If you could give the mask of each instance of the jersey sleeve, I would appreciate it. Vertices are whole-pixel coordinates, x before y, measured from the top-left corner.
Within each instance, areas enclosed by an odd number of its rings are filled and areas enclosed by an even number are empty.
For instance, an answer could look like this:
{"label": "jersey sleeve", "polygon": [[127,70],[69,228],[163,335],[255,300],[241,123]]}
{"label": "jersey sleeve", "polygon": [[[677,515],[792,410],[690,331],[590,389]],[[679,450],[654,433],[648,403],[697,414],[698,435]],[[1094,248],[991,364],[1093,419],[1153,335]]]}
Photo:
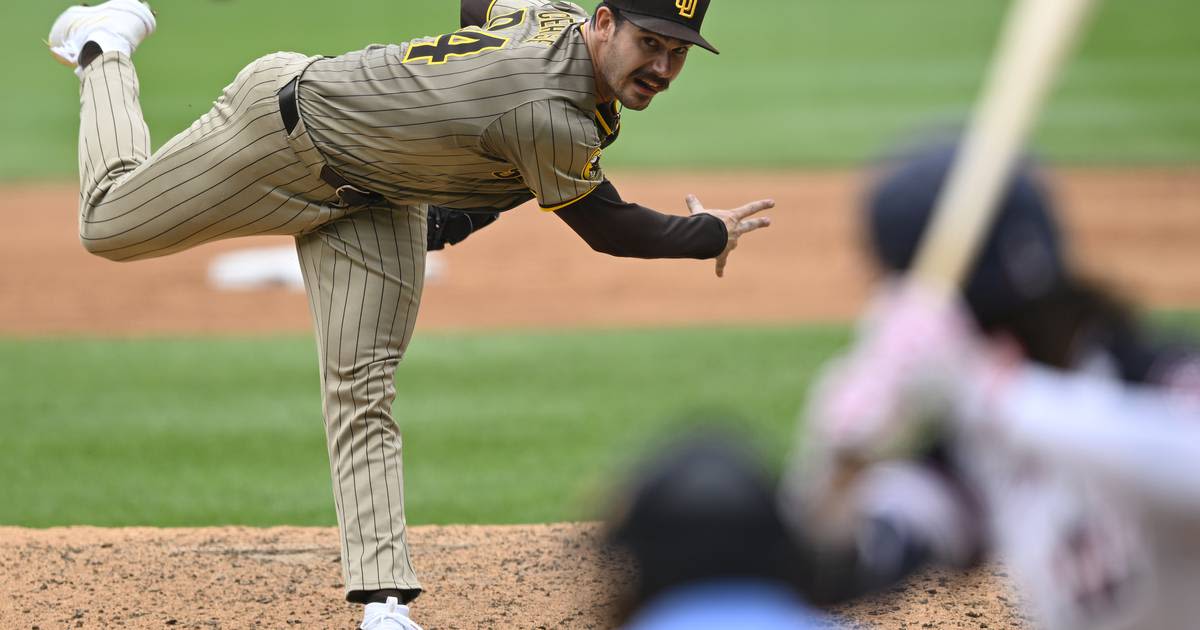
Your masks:
{"label": "jersey sleeve", "polygon": [[518,170],[544,210],[553,211],[572,204],[592,192],[605,179],[600,164],[602,139],[593,118],[566,100],[550,99],[524,104],[506,113],[490,125],[483,138],[485,150],[509,162]]}

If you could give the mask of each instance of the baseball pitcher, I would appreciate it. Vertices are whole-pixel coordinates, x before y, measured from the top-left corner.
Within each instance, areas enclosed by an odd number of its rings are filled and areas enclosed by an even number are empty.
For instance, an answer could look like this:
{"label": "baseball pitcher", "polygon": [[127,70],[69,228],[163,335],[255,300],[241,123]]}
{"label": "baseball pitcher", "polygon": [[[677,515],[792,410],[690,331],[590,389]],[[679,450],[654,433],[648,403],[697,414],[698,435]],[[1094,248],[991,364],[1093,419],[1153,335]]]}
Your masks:
{"label": "baseball pitcher", "polygon": [[150,135],[140,110],[138,78],[130,56],[157,23],[148,6],[137,0],[110,0],[95,7],[70,7],[55,22],[48,37],[52,55],[75,70],[81,81],[79,237],[87,251],[117,262],[159,257],[219,239],[262,234],[294,235],[315,326],[329,454],[347,600],[367,605],[362,628],[415,628],[406,606],[421,590],[406,542],[399,430],[391,415],[395,371],[415,327],[429,237],[427,209],[432,205],[479,220],[449,239],[454,243],[490,217],[533,199],[546,211],[556,214],[597,251],[625,257],[715,259],[718,277],[742,235],[770,224],[755,214],[774,205],[766,199],[731,210],[709,210],[689,195],[687,216],[664,214],[623,200],[603,173],[601,154],[619,135],[622,109],[643,110],[677,79],[694,45],[716,52],[699,32],[710,0],[607,0],[591,15],[569,2],[542,0],[462,0],[460,30],[392,45],[375,45],[333,58],[275,53],[249,63],[202,118],[151,155]]}

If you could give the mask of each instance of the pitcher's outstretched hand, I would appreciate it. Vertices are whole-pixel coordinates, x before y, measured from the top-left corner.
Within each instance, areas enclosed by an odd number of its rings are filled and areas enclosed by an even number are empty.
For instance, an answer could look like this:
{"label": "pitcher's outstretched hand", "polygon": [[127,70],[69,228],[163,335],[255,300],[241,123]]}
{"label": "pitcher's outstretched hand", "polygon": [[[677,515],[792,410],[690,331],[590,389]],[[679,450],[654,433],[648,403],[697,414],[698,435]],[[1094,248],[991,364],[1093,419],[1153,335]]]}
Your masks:
{"label": "pitcher's outstretched hand", "polygon": [[716,258],[716,266],[715,270],[718,277],[723,277],[724,271],[729,254],[737,247],[739,237],[744,234],[770,225],[770,218],[766,217],[747,218],[761,211],[775,206],[774,200],[766,199],[752,202],[732,210],[706,209],[695,195],[687,195],[686,201],[691,215],[704,214],[710,214],[722,220],[727,228],[728,240],[725,250]]}

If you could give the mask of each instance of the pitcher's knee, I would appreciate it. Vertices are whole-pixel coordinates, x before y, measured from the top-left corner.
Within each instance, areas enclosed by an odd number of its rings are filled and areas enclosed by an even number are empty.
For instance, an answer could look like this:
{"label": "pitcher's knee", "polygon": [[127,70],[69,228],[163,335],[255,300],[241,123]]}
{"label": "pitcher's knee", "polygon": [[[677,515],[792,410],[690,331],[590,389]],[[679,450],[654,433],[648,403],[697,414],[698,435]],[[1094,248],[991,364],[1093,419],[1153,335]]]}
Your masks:
{"label": "pitcher's knee", "polygon": [[81,235],[80,241],[86,251],[91,254],[112,261],[119,261],[119,250],[110,249],[103,240],[92,240]]}
{"label": "pitcher's knee", "polygon": [[82,226],[80,233],[80,241],[86,251],[91,254],[115,262],[126,262],[136,260],[140,257],[131,253],[132,240],[121,236],[112,236],[103,234],[101,230],[92,229]]}

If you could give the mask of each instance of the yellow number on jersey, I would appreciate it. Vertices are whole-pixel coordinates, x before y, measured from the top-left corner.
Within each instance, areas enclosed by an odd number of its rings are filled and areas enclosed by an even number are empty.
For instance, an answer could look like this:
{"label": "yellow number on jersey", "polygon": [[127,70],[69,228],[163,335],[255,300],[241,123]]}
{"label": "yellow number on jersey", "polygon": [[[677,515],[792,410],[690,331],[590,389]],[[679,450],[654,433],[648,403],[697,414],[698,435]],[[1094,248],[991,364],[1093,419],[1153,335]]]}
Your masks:
{"label": "yellow number on jersey", "polygon": [[509,42],[508,38],[492,35],[474,26],[453,33],[442,35],[434,42],[414,43],[410,45],[403,61],[404,63],[427,60],[430,65],[444,64],[450,57],[464,57],[490,50],[502,48]]}

